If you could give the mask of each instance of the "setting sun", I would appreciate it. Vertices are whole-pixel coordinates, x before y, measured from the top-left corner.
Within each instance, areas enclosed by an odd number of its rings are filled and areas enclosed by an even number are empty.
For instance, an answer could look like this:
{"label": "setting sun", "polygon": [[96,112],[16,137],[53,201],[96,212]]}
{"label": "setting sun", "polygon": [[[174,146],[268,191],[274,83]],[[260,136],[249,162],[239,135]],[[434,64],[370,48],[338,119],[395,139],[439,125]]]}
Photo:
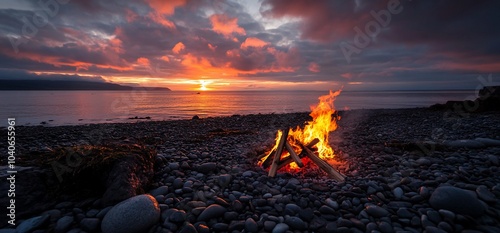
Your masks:
{"label": "setting sun", "polygon": [[206,86],[209,84],[213,82],[205,80],[200,80],[200,85],[199,90],[206,91],[206,90],[210,90],[211,89]]}

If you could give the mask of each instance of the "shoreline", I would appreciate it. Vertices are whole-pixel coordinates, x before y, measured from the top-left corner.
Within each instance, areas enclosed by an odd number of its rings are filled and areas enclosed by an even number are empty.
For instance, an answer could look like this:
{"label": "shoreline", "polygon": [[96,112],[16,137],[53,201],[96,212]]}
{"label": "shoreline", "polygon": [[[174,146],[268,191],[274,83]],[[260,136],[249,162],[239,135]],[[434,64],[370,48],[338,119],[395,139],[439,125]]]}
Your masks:
{"label": "shoreline", "polygon": [[[500,112],[475,113],[464,115],[426,108],[405,109],[388,109],[340,111],[339,128],[330,134],[330,143],[336,152],[335,167],[348,178],[345,183],[338,183],[328,179],[321,171],[311,168],[295,173],[280,170],[275,178],[269,178],[266,171],[256,165],[256,156],[268,150],[273,143],[277,129],[302,125],[309,117],[309,112],[280,114],[260,114],[206,118],[195,120],[156,121],[133,123],[112,123],[56,127],[24,126],[16,128],[16,141],[19,145],[16,164],[25,167],[37,164],[29,159],[45,155],[55,155],[66,148],[110,148],[112,152],[140,145],[154,154],[150,163],[140,162],[136,170],[119,174],[136,174],[154,168],[154,174],[143,188],[134,194],[150,193],[159,204],[162,217],[152,227],[152,232],[177,231],[192,227],[199,232],[205,227],[222,232],[245,229],[246,225],[268,232],[279,226],[291,230],[324,232],[334,230],[366,231],[367,229],[420,231],[437,229],[494,231],[499,230],[500,164],[500,134]],[[48,165],[47,170],[23,168],[18,174],[28,180],[18,179],[16,185],[19,196],[24,190],[31,199],[30,208],[40,207],[38,211],[23,214],[22,202],[18,207],[18,221],[40,217],[44,224],[37,225],[38,229],[48,230],[63,227],[68,231],[100,232],[105,214],[114,204],[104,204],[104,197],[100,193],[80,198],[64,193],[53,196],[43,196],[44,182],[33,182],[42,174],[49,175],[58,183],[54,173]],[[451,192],[471,191],[474,195],[465,200],[451,199],[436,201],[435,195],[448,191],[445,186],[456,187]],[[454,208],[468,202],[488,203],[487,207],[480,205],[470,207],[473,213]],[[215,208],[224,211],[208,218],[200,217],[203,212]],[[83,164],[71,167],[62,156],[58,161],[76,171],[87,169]],[[99,169],[112,170],[117,168],[100,166],[104,163],[94,163]],[[173,213],[181,218],[163,218]],[[89,188],[77,188],[83,194]],[[72,178],[67,174],[62,175],[65,180]],[[62,221],[69,221],[67,226],[60,225]],[[53,201],[45,206],[42,200]],[[113,192],[117,195],[123,186]],[[2,165],[7,163],[2,157]]]}
{"label": "shoreline", "polygon": [[[91,123],[71,124],[72,123],[57,125],[53,125],[47,122],[55,122],[52,120],[44,121],[44,124],[41,123],[37,125],[31,124],[30,123],[21,125],[17,125],[17,127],[41,127],[50,128],[57,127],[80,126],[85,126],[113,124],[129,124],[146,123],[151,122],[153,123],[177,121],[186,121],[195,120],[192,118],[197,116],[201,119],[216,119],[236,117],[253,116],[279,115],[294,114],[309,114],[311,111],[297,111],[295,112],[277,113],[273,112],[269,113],[238,114],[227,115],[213,116],[202,117],[197,115],[196,114],[190,117],[183,118],[177,117],[170,119],[157,120],[154,118],[147,116],[136,116],[139,118],[130,117],[121,119],[117,119],[116,118],[117,122],[103,120],[104,122]],[[339,113],[354,111],[377,111],[392,110],[396,111],[401,110],[426,110],[430,107],[411,107],[409,108],[376,108],[337,110],[338,114]],[[0,129],[6,129],[6,126],[0,126]],[[95,121],[101,121],[100,119]],[[131,122],[124,122],[129,121]]]}

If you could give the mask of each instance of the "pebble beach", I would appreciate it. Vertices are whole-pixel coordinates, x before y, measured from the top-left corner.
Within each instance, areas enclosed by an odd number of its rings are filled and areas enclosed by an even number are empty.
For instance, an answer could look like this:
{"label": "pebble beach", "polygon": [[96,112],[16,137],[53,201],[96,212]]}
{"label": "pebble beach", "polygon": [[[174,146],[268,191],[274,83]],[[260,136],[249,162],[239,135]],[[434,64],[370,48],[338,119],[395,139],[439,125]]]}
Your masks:
{"label": "pebble beach", "polygon": [[[299,171],[279,170],[276,177],[267,177],[267,171],[257,165],[257,157],[272,147],[278,129],[301,126],[311,117],[306,113],[241,115],[186,120],[48,127],[38,126],[16,127],[18,177],[29,174],[50,174],[54,169],[37,168],[32,155],[56,152],[62,148],[92,145],[138,145],[154,152],[151,162],[152,174],[143,185],[141,177],[137,182],[141,188],[124,200],[105,202],[102,195],[75,195],[66,193],[54,195],[53,202],[38,206],[36,211],[16,209],[18,213],[15,226],[7,224],[7,220],[2,220],[0,233],[15,232],[105,232],[194,232],[430,232],[500,232],[500,112],[466,113],[419,108],[413,109],[352,110],[340,112],[339,128],[330,134],[330,143],[335,152],[335,159],[329,163],[347,177],[344,183],[331,180],[320,170],[311,165]],[[36,197],[45,195],[26,187],[35,185],[19,178],[16,185],[20,191],[29,190],[26,195]],[[57,179],[52,179],[45,187],[54,187],[58,185]],[[76,170],[80,165],[63,164]],[[2,166],[2,181],[7,176]],[[1,206],[8,206],[4,197]],[[1,128],[0,133],[6,134],[7,129]],[[105,195],[115,192],[108,188]],[[8,186],[2,184],[2,194]],[[6,159],[2,157],[2,165],[7,164]]]}

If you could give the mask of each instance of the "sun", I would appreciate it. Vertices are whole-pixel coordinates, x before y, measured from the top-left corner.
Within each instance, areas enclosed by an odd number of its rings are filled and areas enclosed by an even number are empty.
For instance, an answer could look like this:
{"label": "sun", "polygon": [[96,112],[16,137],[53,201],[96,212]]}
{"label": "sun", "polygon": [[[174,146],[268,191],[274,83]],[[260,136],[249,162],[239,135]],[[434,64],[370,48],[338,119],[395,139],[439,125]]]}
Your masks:
{"label": "sun", "polygon": [[213,82],[205,80],[200,80],[199,83],[200,81],[200,85],[199,90],[206,91],[211,89],[206,86]]}

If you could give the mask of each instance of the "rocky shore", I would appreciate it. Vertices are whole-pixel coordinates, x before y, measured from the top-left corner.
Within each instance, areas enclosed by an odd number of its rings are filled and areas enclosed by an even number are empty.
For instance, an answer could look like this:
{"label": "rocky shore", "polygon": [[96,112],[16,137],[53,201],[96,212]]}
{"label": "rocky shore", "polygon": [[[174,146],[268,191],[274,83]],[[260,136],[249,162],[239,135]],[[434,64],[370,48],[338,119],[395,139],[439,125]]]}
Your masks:
{"label": "rocky shore", "polygon": [[[339,129],[331,134],[330,142],[337,154],[332,164],[347,177],[346,182],[338,183],[329,179],[320,171],[311,167],[298,172],[278,171],[276,178],[269,178],[266,171],[257,166],[257,156],[272,147],[277,129],[301,125],[309,119],[308,113],[253,115],[173,121],[50,127],[16,127],[16,162],[17,168],[16,193],[24,198],[16,198],[16,226],[7,225],[6,212],[8,187],[3,181],[0,187],[2,212],[0,233],[13,232],[207,232],[462,232],[500,232],[500,112],[467,113],[448,110],[418,109],[400,109],[396,110],[353,110],[340,113]],[[6,179],[6,168],[2,167],[0,175],[2,180]],[[1,157],[1,165],[7,165],[6,157]],[[5,152],[7,147],[2,143],[0,150]],[[1,129],[0,133],[6,135],[6,129]]]}

